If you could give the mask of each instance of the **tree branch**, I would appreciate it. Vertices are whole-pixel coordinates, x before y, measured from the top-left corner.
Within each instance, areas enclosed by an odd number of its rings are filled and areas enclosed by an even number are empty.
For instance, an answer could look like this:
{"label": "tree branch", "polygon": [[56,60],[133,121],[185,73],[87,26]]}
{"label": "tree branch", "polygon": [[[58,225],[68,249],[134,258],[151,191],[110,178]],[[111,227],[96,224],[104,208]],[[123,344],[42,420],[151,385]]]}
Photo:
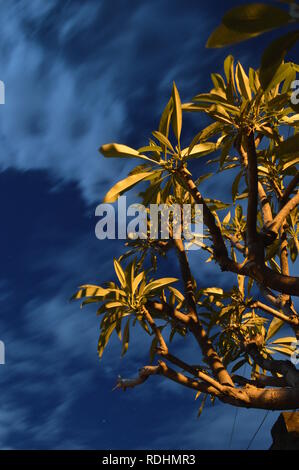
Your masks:
{"label": "tree branch", "polygon": [[157,310],[159,312],[164,312],[172,318],[186,325],[190,322],[191,318],[187,314],[183,313],[172,307],[169,304],[150,301],[148,301],[146,305],[151,309]]}
{"label": "tree branch", "polygon": [[258,185],[258,192],[261,208],[263,219],[264,225],[269,225],[272,221],[273,220],[271,206],[267,195],[261,182],[259,180]]}
{"label": "tree branch", "polygon": [[214,215],[212,213],[205,202],[204,199],[198,190],[190,174],[186,169],[182,167],[179,171],[179,175],[182,179],[186,187],[196,203],[202,204],[203,208],[203,220],[204,224],[208,227],[210,233],[213,241],[214,255],[215,259],[221,267],[225,268],[228,259],[228,253],[221,232],[220,228],[217,226]]}
{"label": "tree branch", "polygon": [[289,214],[299,203],[299,190],[280,210],[276,216],[274,218],[272,222],[269,226],[266,226],[262,229],[266,232],[269,231],[273,232],[277,234],[284,221]]}
{"label": "tree branch", "polygon": [[280,202],[283,207],[288,200],[290,196],[295,189],[299,182],[299,171],[293,178],[285,189]]}
{"label": "tree branch", "polygon": [[254,261],[258,264],[262,264],[264,261],[264,247],[258,235],[257,230],[258,197],[258,181],[257,158],[254,136],[254,132],[251,130],[246,132],[244,136],[245,144],[245,149],[247,153],[248,164],[247,165],[248,193],[247,218],[247,235],[248,259]]}
{"label": "tree branch", "polygon": [[175,356],[169,353],[164,353],[164,351],[163,350],[159,351],[158,349],[157,353],[161,355],[167,360],[173,364],[188,372],[195,377],[200,379],[212,386],[221,391],[223,390],[223,386],[217,381],[205,373],[200,370],[194,368]]}
{"label": "tree branch", "polygon": [[166,352],[168,351],[168,347],[167,346],[160,330],[157,326],[155,322],[149,312],[145,306],[144,305],[142,310],[144,315],[152,330],[156,336],[159,342],[162,349]]}
{"label": "tree branch", "polygon": [[250,355],[253,359],[262,369],[270,371],[272,373],[277,373],[282,374],[289,386],[299,388],[299,372],[293,364],[289,361],[285,361],[269,359],[263,357],[256,344],[253,340],[245,344],[245,349]]}
{"label": "tree branch", "polygon": [[159,365],[157,366],[146,366],[139,370],[139,374],[137,378],[129,379],[124,379],[120,376],[118,377],[116,386],[115,386],[113,390],[120,388],[124,390],[124,391],[128,388],[133,388],[143,383],[147,380],[149,376],[157,374],[159,374],[161,369]]}
{"label": "tree branch", "polygon": [[252,385],[258,388],[273,387],[285,387],[288,385],[286,381],[283,377],[276,377],[258,374],[252,379],[249,379],[239,375],[233,375],[233,378],[234,382],[238,384],[243,386],[247,384]]}
{"label": "tree branch", "polygon": [[196,302],[193,287],[192,276],[186,253],[184,247],[184,245],[181,239],[174,240],[174,241],[179,257],[182,275],[185,287],[186,295],[191,315],[190,316],[191,320],[189,325],[189,329],[192,333],[197,341],[205,358],[211,369],[214,375],[221,384],[229,385],[233,387],[234,385],[227,370],[225,368],[220,357],[219,357],[212,344],[206,332],[198,318],[196,310]]}
{"label": "tree branch", "polygon": [[294,316],[290,317],[278,311],[263,303],[259,301],[255,301],[250,305],[254,308],[255,307],[261,309],[266,312],[269,313],[275,317],[293,326],[298,326],[299,324],[299,318],[295,317]]}

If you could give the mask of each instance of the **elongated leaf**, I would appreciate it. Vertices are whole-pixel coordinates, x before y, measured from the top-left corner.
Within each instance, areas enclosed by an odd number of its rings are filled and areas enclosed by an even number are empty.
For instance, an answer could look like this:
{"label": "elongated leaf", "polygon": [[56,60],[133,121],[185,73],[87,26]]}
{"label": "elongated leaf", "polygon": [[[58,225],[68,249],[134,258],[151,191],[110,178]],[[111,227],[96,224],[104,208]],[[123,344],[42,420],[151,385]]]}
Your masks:
{"label": "elongated leaf", "polygon": [[188,153],[190,148],[186,148],[182,150],[182,156],[183,156],[189,159],[202,157],[215,151],[216,149],[216,144],[212,142],[205,142],[200,144],[194,145],[190,153]]}
{"label": "elongated leaf", "polygon": [[296,343],[296,337],[285,337],[274,340],[270,343],[272,344],[291,344]]}
{"label": "elongated leaf", "polygon": [[286,346],[277,346],[275,347],[271,346],[271,350],[273,350],[279,353],[287,356],[291,356],[294,352],[294,349]]}
{"label": "elongated leaf", "polygon": [[266,337],[266,341],[270,340],[280,329],[284,324],[283,320],[281,320],[277,318],[273,318],[273,319],[268,329],[267,335]]}
{"label": "elongated leaf", "polygon": [[159,125],[159,132],[168,138],[169,132],[169,128],[170,124],[171,116],[173,112],[173,101],[172,97],[171,97],[166,106],[162,114]]}
{"label": "elongated leaf", "polygon": [[101,330],[101,331],[98,344],[98,352],[99,358],[101,358],[103,354],[105,348],[109,340],[109,339],[117,324],[117,322],[115,321],[105,329]]}
{"label": "elongated leaf", "polygon": [[128,349],[129,344],[130,328],[130,319],[128,319],[124,329],[123,335],[122,348],[121,356],[124,356]]}
{"label": "elongated leaf", "polygon": [[184,295],[177,289],[171,286],[169,286],[169,289],[175,296],[179,301],[183,302],[185,299]]}
{"label": "elongated leaf", "polygon": [[223,24],[222,24],[216,28],[210,36],[206,44],[206,48],[219,48],[240,42],[252,38],[260,33],[242,33],[228,28]]}
{"label": "elongated leaf", "polygon": [[115,202],[122,193],[128,190],[138,183],[152,175],[155,172],[141,172],[143,173],[134,174],[129,176],[115,184],[107,193],[104,198],[104,202],[106,203],[110,203]]}
{"label": "elongated leaf", "polygon": [[143,272],[142,272],[137,275],[137,276],[134,280],[132,284],[132,293],[134,294],[140,283],[143,279],[145,277],[145,273]]}
{"label": "elongated leaf", "polygon": [[288,33],[284,36],[274,40],[266,49],[263,54],[261,62],[260,73],[260,81],[262,86],[265,91],[271,83],[271,89],[274,85],[271,82],[283,61],[287,53],[299,39],[299,30],[296,31],[292,31]]}
{"label": "elongated leaf", "polygon": [[173,152],[174,152],[174,149],[171,143],[168,138],[161,133],[162,132],[157,131],[153,131],[152,133],[155,138],[157,139],[168,148]]}
{"label": "elongated leaf", "polygon": [[237,32],[244,33],[261,33],[268,30],[285,25],[289,22],[291,18],[289,14],[280,8],[261,3],[252,3],[250,4],[234,7],[225,14],[222,21],[226,27]]}
{"label": "elongated leaf", "polygon": [[75,300],[84,298],[85,297],[99,297],[101,298],[108,294],[109,294],[109,290],[103,288],[99,286],[93,285],[81,285],[78,292],[74,294],[71,298],[71,300]]}
{"label": "elongated leaf", "polygon": [[295,135],[280,143],[278,147],[276,152],[278,157],[283,160],[292,160],[293,156],[298,156],[299,142],[299,134],[295,134]]}
{"label": "elongated leaf", "polygon": [[178,279],[169,277],[170,278],[163,278],[150,282],[145,288],[143,292],[144,295],[147,295],[146,294],[165,287],[173,283],[178,281]]}
{"label": "elongated leaf", "polygon": [[114,266],[115,272],[117,276],[122,287],[125,288],[126,286],[126,277],[124,272],[120,264],[117,259],[114,259]]}
{"label": "elongated leaf", "polygon": [[288,168],[292,166],[297,165],[299,164],[299,157],[295,158],[293,158],[295,159],[288,162],[284,165],[283,164],[282,170],[284,171]]}
{"label": "elongated leaf", "polygon": [[99,151],[107,158],[138,158],[149,161],[155,163],[155,161],[146,156],[141,154],[136,150],[125,145],[116,143],[108,143],[110,144],[105,144],[100,147]]}
{"label": "elongated leaf", "polygon": [[249,79],[244,70],[241,64],[238,62],[236,69],[236,80],[237,86],[241,95],[247,100],[251,100],[252,96],[251,90],[250,88]]}
{"label": "elongated leaf", "polygon": [[237,194],[238,194],[238,190],[240,181],[243,173],[243,170],[241,170],[237,175],[234,180],[232,186],[232,196],[233,202],[235,202]]}
{"label": "elongated leaf", "polygon": [[172,96],[173,100],[174,106],[172,117],[172,124],[174,133],[179,143],[180,139],[181,132],[182,126],[182,110],[180,97],[176,86],[174,82],[173,84]]}
{"label": "elongated leaf", "polygon": [[226,98],[223,97],[214,93],[209,93],[207,94],[202,94],[196,95],[193,99],[193,101],[198,102],[206,103],[210,103],[218,105],[221,105],[227,111],[231,112],[235,114],[239,114],[239,108],[229,103]]}
{"label": "elongated leaf", "polygon": [[106,309],[110,309],[119,307],[123,307],[124,305],[124,303],[117,301],[110,301],[112,302],[108,302],[105,304],[106,308]]}
{"label": "elongated leaf", "polygon": [[223,295],[223,289],[216,287],[208,287],[210,288],[206,288],[202,290],[202,293],[207,294],[219,295]]}

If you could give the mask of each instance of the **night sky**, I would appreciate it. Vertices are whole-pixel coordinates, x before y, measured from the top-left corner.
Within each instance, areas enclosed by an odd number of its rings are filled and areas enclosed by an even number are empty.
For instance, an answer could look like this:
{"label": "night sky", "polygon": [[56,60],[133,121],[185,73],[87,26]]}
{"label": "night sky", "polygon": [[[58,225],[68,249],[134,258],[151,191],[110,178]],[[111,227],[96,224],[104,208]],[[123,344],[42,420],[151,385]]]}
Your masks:
{"label": "night sky", "polygon": [[[107,190],[132,167],[124,160],[106,160],[97,152],[98,146],[111,141],[121,142],[136,148],[145,145],[152,130],[157,129],[159,116],[169,97],[174,79],[184,102],[199,92],[210,91],[210,72],[221,72],[224,59],[230,52],[246,66],[257,67],[263,46],[273,33],[244,44],[220,50],[207,50],[204,46],[211,31],[218,25],[225,10],[241,1],[157,0],[28,0],[0,0],[0,78],[6,85],[6,104],[0,106],[0,197],[2,224],[0,235],[0,338],[6,346],[6,364],[0,366],[0,448],[5,449],[228,449],[236,410],[218,402],[197,419],[199,403],[194,401],[194,393],[155,376],[142,386],[128,392],[112,391],[118,374],[131,377],[148,361],[145,336],[137,328],[127,355],[120,360],[121,344],[113,338],[100,363],[97,354],[99,323],[94,308],[80,310],[79,305],[68,300],[81,283],[97,284],[114,277],[112,258],[122,253],[122,241],[97,241],[94,231],[96,223],[94,212]],[[230,448],[245,449],[265,412],[239,409]],[[206,286],[224,284],[218,268],[212,263],[202,265],[200,256],[196,251],[190,260],[199,282]],[[268,448],[271,441],[270,430],[278,414],[271,412],[251,448]],[[223,176],[217,184],[203,183],[202,190],[207,197],[225,197],[229,192],[229,183]],[[200,115],[187,116],[183,130],[186,142],[204,123]],[[199,353],[191,339],[178,346],[185,357],[195,358]]]}

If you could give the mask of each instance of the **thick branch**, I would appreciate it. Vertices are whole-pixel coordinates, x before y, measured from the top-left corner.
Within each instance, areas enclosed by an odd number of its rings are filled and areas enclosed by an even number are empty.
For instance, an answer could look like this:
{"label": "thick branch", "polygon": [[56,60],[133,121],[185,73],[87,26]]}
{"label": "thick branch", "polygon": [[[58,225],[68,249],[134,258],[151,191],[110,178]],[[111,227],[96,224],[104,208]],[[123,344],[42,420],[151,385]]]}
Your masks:
{"label": "thick branch", "polygon": [[188,372],[195,377],[200,379],[212,386],[221,391],[223,390],[223,386],[207,374],[198,369],[194,368],[175,356],[169,353],[165,354],[163,350],[161,351],[158,350],[158,354],[162,355],[164,358],[173,364]]}
{"label": "thick branch", "polygon": [[160,365],[162,370],[162,375],[179,384],[195,390],[210,394],[218,398],[223,402],[234,406],[250,408],[277,410],[286,410],[299,408],[299,388],[286,388],[262,389],[247,384],[244,388],[233,388],[228,386],[224,387],[222,392],[204,383],[199,382],[173,370],[164,363],[160,361]]}
{"label": "thick branch", "polygon": [[258,179],[257,160],[257,156],[254,138],[254,132],[251,131],[244,136],[245,140],[245,148],[247,152],[248,163],[247,168],[248,190],[247,220],[247,242],[249,259],[254,261],[258,264],[262,264],[264,260],[264,248],[259,238],[257,231],[258,196]]}
{"label": "thick branch", "polygon": [[263,219],[264,225],[269,225],[272,221],[272,212],[270,203],[263,186],[261,182],[259,180],[258,185],[258,192],[261,208]]}
{"label": "thick branch", "polygon": [[269,226],[264,227],[264,231],[270,230],[271,231],[277,234],[284,221],[286,218],[290,213],[299,203],[299,190],[281,209],[278,213],[274,218],[272,222]]}
{"label": "thick branch", "polygon": [[150,301],[149,300],[146,304],[148,308],[153,309],[159,312],[164,312],[172,318],[184,324],[188,324],[191,320],[189,316],[170,306],[169,304]]}

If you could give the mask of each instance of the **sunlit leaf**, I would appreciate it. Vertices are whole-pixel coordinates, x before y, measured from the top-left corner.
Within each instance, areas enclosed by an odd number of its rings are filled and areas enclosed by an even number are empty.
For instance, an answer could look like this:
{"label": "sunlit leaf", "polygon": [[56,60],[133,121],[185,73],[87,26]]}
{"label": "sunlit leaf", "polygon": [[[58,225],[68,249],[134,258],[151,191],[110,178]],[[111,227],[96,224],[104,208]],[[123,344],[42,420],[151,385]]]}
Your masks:
{"label": "sunlit leaf", "polygon": [[174,105],[173,109],[172,120],[172,125],[174,133],[179,143],[180,139],[181,132],[182,126],[182,110],[180,97],[176,86],[174,82],[173,85],[172,96]]}
{"label": "sunlit leaf", "polygon": [[117,259],[114,259],[114,266],[115,272],[122,287],[125,288],[127,283],[126,282],[126,277],[124,271],[121,266]]}
{"label": "sunlit leaf", "polygon": [[234,7],[225,14],[222,21],[225,26],[230,29],[242,33],[261,33],[268,30],[285,25],[289,22],[291,18],[289,14],[280,8],[274,6],[261,3],[252,3],[250,4]]}
{"label": "sunlit leaf", "polygon": [[265,50],[262,57],[260,71],[260,81],[263,88],[265,91],[269,86],[273,87],[272,81],[275,75],[283,61],[287,52],[290,50],[299,39],[299,30],[296,31],[292,31],[288,33],[284,36],[276,39],[272,42],[270,44]]}
{"label": "sunlit leaf", "polygon": [[143,173],[139,173],[131,175],[120,181],[113,186],[107,193],[104,198],[104,202],[106,203],[110,203],[115,202],[122,193],[130,189],[136,184],[151,176],[155,172],[141,172]]}
{"label": "sunlit leaf", "polygon": [[220,48],[246,40],[252,38],[260,33],[242,33],[228,28],[223,24],[216,28],[210,36],[206,44],[206,47],[211,48]]}

